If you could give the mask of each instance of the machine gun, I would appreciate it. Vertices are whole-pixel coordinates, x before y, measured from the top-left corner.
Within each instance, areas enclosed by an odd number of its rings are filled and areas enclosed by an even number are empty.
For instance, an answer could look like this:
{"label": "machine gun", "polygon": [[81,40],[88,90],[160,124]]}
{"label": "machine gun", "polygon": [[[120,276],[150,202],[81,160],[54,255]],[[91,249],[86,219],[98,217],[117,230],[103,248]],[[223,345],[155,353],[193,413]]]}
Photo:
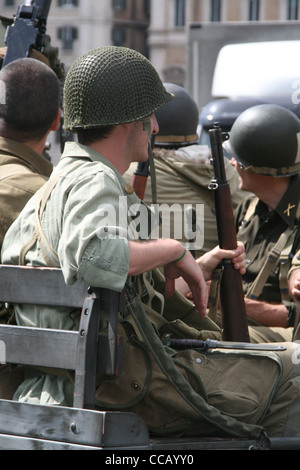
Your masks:
{"label": "machine gun", "polygon": [[12,25],[7,28],[5,39],[5,43],[7,44],[7,52],[3,59],[3,67],[14,60],[24,57],[29,57],[32,48],[41,51],[43,46],[43,41],[46,30],[46,24],[51,4],[51,0],[31,0],[23,5],[19,6]]}
{"label": "machine gun", "polygon": [[[222,134],[220,126],[216,122],[214,128],[209,131],[212,155],[212,162],[214,169],[214,177],[209,186],[214,192],[217,225],[219,244],[220,248],[231,250],[237,248],[237,242],[234,221],[230,189],[229,184],[226,178],[222,145],[224,139],[228,138],[228,134]],[[223,339],[227,341],[235,341],[250,342],[249,336],[241,275],[233,266],[231,260],[223,260],[221,267],[222,273],[220,283],[220,299],[223,321]]]}

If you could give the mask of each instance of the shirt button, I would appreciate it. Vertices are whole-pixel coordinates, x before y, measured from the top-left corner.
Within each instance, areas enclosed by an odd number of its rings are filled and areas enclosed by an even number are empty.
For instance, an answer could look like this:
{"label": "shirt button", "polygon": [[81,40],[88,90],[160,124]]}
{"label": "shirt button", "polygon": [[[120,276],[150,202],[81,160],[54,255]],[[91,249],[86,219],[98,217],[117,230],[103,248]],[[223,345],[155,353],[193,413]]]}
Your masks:
{"label": "shirt button", "polygon": [[125,192],[128,194],[132,194],[134,193],[134,189],[133,186],[128,184],[128,185],[125,186]]}

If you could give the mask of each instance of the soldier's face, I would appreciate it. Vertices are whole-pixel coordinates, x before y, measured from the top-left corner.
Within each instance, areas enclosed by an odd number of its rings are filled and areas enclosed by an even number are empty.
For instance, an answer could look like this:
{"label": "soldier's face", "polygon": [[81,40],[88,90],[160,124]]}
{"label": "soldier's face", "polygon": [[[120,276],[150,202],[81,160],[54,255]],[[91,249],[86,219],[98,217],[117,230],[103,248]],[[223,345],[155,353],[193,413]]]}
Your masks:
{"label": "soldier's face", "polygon": [[131,161],[136,161],[140,162],[147,161],[148,157],[148,146],[150,142],[151,136],[153,134],[158,134],[159,127],[155,116],[153,114],[151,117],[145,120],[137,121],[134,125],[134,138],[132,142],[135,142],[134,146],[134,160]]}
{"label": "soldier's face", "polygon": [[246,191],[250,191],[249,186],[251,184],[252,174],[245,171],[244,166],[239,163],[238,161],[233,158],[230,160],[232,166],[234,166],[236,170],[239,175],[239,189],[242,190]]}

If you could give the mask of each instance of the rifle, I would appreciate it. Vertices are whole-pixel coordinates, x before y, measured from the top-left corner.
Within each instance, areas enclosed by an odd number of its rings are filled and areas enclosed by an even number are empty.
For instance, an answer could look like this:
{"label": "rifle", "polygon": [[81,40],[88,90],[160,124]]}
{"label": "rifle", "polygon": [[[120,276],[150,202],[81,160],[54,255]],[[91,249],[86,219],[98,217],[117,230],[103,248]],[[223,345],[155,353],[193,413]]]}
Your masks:
{"label": "rifle", "polygon": [[41,52],[43,45],[43,41],[46,30],[46,24],[51,4],[51,0],[31,0],[30,5],[26,3],[18,7],[17,14],[15,15],[13,24],[7,28],[5,39],[5,43],[7,44],[7,49],[5,57],[3,59],[2,67],[16,59],[29,56],[32,49],[33,48]]}
{"label": "rifle", "polygon": [[156,183],[154,166],[154,162],[152,150],[154,144],[155,136],[151,135],[151,140],[148,146],[148,160],[145,162],[139,162],[135,171],[133,175],[131,183],[138,197],[143,200],[148,177],[150,173],[150,168],[152,167],[154,171],[152,171],[151,178],[152,194],[154,195],[153,199],[153,203],[156,203]]}
{"label": "rifle", "polygon": [[[214,128],[209,130],[212,155],[212,162],[214,169],[214,178],[210,183],[209,188],[214,190],[214,196],[219,244],[220,248],[231,250],[237,248],[237,242],[229,183],[226,179],[223,150],[222,145],[224,139],[228,138],[228,134],[222,134],[220,126],[216,122]],[[231,260],[224,259],[221,264],[222,272],[220,283],[220,299],[223,322],[223,339],[227,341],[235,341],[250,342],[249,336],[241,274],[233,267]]]}
{"label": "rifle", "polygon": [[145,162],[139,162],[135,171],[133,175],[132,181],[132,185],[135,191],[135,192],[140,199],[143,200],[148,177],[149,175],[149,159]]}

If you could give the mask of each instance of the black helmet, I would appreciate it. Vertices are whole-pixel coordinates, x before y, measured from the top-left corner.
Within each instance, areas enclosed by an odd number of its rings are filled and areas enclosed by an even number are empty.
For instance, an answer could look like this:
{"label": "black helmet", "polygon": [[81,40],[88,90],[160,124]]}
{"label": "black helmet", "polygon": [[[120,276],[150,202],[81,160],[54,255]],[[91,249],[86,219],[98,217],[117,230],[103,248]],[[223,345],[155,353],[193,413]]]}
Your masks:
{"label": "black helmet", "polygon": [[155,112],[159,127],[159,132],[155,137],[155,145],[165,147],[178,147],[192,144],[198,142],[197,127],[198,125],[199,113],[197,105],[188,92],[182,87],[178,85],[170,83],[164,83],[166,90],[174,95],[174,99]]}
{"label": "black helmet", "polygon": [[86,129],[132,122],[150,117],[157,110],[174,97],[166,91],[153,65],[143,55],[132,49],[114,46],[106,46],[89,51],[77,59],[71,67],[67,75],[64,90],[64,115],[65,119],[64,128],[73,131],[79,128]]}
{"label": "black helmet", "polygon": [[294,113],[286,108],[277,105],[267,104],[263,104],[249,108],[245,111],[237,118],[232,127],[229,140],[224,143],[224,148],[240,163],[244,166],[246,171],[272,176],[286,176],[294,174],[300,171],[300,121]]}

